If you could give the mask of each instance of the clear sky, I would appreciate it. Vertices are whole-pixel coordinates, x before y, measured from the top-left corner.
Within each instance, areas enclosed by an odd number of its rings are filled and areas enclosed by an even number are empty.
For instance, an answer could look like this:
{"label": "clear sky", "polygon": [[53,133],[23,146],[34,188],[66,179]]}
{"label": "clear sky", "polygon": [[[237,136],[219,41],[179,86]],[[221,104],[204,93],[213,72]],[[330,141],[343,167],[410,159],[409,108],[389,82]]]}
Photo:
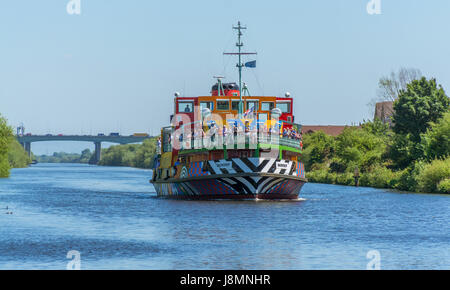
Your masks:
{"label": "clear sky", "polygon": [[[288,90],[296,100],[294,110],[296,121],[306,124],[350,124],[371,118],[368,102],[375,96],[378,78],[402,67],[412,67],[420,69],[426,77],[434,77],[448,90],[450,86],[450,0],[381,0],[381,15],[369,15],[365,7],[370,0],[282,0],[274,1],[250,0],[158,1],[136,0],[81,0],[81,14],[68,15],[66,6],[69,0],[0,1],[0,112],[14,127],[23,122],[27,131],[36,134],[91,134],[115,132],[126,134],[145,132],[156,134],[161,126],[167,125],[173,106],[173,92],[178,91],[185,96],[208,95],[215,75],[226,75],[226,81],[237,81],[236,59],[221,54],[225,51],[233,51],[237,36],[231,28],[239,19],[248,29],[244,32],[243,41],[247,51],[257,51],[257,68],[244,70],[244,79],[248,84],[251,94],[282,95]],[[32,150],[39,154],[62,150],[75,152],[87,147],[94,148],[91,144],[35,143]]]}

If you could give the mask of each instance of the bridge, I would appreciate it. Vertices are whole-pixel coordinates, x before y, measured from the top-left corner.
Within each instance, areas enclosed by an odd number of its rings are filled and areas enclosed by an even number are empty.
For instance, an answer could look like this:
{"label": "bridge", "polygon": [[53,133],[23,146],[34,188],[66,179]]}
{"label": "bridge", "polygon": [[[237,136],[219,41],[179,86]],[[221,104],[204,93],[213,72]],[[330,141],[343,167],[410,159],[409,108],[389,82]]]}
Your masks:
{"label": "bridge", "polygon": [[16,136],[18,142],[22,144],[22,145],[31,157],[31,143],[35,142],[50,141],[69,141],[92,142],[95,144],[95,163],[99,163],[101,156],[101,143],[104,142],[123,144],[137,143],[142,142],[146,139],[153,138],[150,136],[137,136],[133,135],[127,136],[95,135],[46,135],[22,135]]}

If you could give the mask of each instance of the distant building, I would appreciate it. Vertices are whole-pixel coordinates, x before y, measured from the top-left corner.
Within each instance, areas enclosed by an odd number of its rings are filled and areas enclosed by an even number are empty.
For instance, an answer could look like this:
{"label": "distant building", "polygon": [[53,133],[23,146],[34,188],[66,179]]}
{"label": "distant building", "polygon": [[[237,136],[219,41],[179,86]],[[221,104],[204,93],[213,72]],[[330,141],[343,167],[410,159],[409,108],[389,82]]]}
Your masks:
{"label": "distant building", "polygon": [[384,123],[388,123],[391,127],[392,125],[392,117],[394,112],[393,105],[393,101],[386,101],[384,102],[380,102],[375,104],[375,110],[374,119],[378,118],[379,119]]}
{"label": "distant building", "polygon": [[344,126],[334,125],[302,125],[302,133],[304,134],[313,133],[319,131],[321,131],[328,135],[335,136],[339,135],[346,127],[354,127],[345,125]]}

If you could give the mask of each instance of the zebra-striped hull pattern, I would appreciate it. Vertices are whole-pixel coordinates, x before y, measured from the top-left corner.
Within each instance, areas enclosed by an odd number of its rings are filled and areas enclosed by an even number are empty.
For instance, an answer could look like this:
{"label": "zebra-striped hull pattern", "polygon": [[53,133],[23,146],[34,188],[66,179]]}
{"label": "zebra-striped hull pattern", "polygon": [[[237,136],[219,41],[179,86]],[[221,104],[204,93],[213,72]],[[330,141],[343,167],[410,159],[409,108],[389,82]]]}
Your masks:
{"label": "zebra-striped hull pattern", "polygon": [[158,196],[181,199],[297,199],[300,191],[305,182],[303,164],[290,161],[271,159],[247,158],[235,158],[227,160],[208,161],[207,164],[190,164],[189,169],[182,171],[186,173],[178,178],[173,178],[163,181],[154,182],[153,184],[157,192]]}

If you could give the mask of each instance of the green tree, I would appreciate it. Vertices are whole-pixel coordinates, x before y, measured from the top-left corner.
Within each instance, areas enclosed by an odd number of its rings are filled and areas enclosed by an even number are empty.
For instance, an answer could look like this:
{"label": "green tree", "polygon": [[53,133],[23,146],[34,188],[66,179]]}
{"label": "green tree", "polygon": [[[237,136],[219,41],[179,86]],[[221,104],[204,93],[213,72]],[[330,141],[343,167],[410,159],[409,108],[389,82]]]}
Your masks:
{"label": "green tree", "polygon": [[15,138],[11,138],[8,151],[8,157],[9,163],[12,168],[22,168],[26,167],[31,163],[31,159],[28,155],[28,154],[24,149],[23,147]]}
{"label": "green tree", "polygon": [[321,131],[319,131],[309,134],[305,134],[303,138],[304,150],[302,156],[302,160],[305,164],[306,170],[310,170],[313,165],[322,163],[329,160],[333,157],[335,150],[335,141],[333,136],[328,135]]}
{"label": "green tree", "polygon": [[84,149],[86,150],[83,150],[79,159],[79,162],[82,163],[88,163],[92,155],[91,151],[88,149]]}
{"label": "green tree", "polygon": [[158,137],[157,137],[150,139],[146,139],[138,149],[136,152],[135,161],[135,166],[141,168],[152,168],[153,166],[153,159],[156,153],[156,141]]}
{"label": "green tree", "polygon": [[[357,165],[362,172],[367,171],[376,164],[381,164],[383,155],[386,149],[386,144],[387,142],[382,130],[379,128],[375,130],[380,124],[370,124],[366,123],[362,128],[345,128],[343,132],[338,136],[336,138],[336,154],[337,158],[336,162],[352,171],[353,171]],[[378,136],[372,132],[376,132],[381,135]]]}
{"label": "green tree", "polygon": [[409,166],[415,162],[413,161],[420,160],[423,156],[423,152],[421,144],[416,141],[412,138],[410,134],[402,135],[404,134],[395,134],[393,137],[392,144],[389,146],[387,155],[393,162],[392,167],[398,169],[403,169]]}
{"label": "green tree", "polygon": [[0,177],[8,177],[9,175],[10,166],[8,156],[9,147],[13,136],[12,128],[8,125],[6,119],[4,118],[0,115]]}
{"label": "green tree", "polygon": [[101,158],[99,165],[114,166],[128,166],[142,168],[151,168],[153,165],[153,159],[156,152],[156,143],[157,137],[151,139],[147,139],[141,144],[115,145],[103,150]]}
{"label": "green tree", "polygon": [[408,84],[406,90],[401,90],[398,98],[394,103],[394,108],[393,121],[394,125],[393,129],[395,133],[405,135],[410,134],[411,141],[416,142],[420,142],[420,133],[425,133],[429,126],[430,122],[436,122],[449,108],[449,99],[446,95],[441,85],[438,87],[435,79],[427,80],[424,76],[419,80],[415,80]]}
{"label": "green tree", "polygon": [[425,156],[428,161],[431,161],[438,158],[444,158],[450,155],[450,112],[446,112],[443,117],[436,123],[431,123],[429,128],[426,133],[422,134],[422,141],[423,151]]}
{"label": "green tree", "polygon": [[365,130],[367,132],[377,136],[383,137],[387,137],[388,135],[392,133],[390,129],[389,124],[387,123],[382,122],[379,118],[375,118],[374,122],[369,121],[365,122],[361,125],[361,128]]}

